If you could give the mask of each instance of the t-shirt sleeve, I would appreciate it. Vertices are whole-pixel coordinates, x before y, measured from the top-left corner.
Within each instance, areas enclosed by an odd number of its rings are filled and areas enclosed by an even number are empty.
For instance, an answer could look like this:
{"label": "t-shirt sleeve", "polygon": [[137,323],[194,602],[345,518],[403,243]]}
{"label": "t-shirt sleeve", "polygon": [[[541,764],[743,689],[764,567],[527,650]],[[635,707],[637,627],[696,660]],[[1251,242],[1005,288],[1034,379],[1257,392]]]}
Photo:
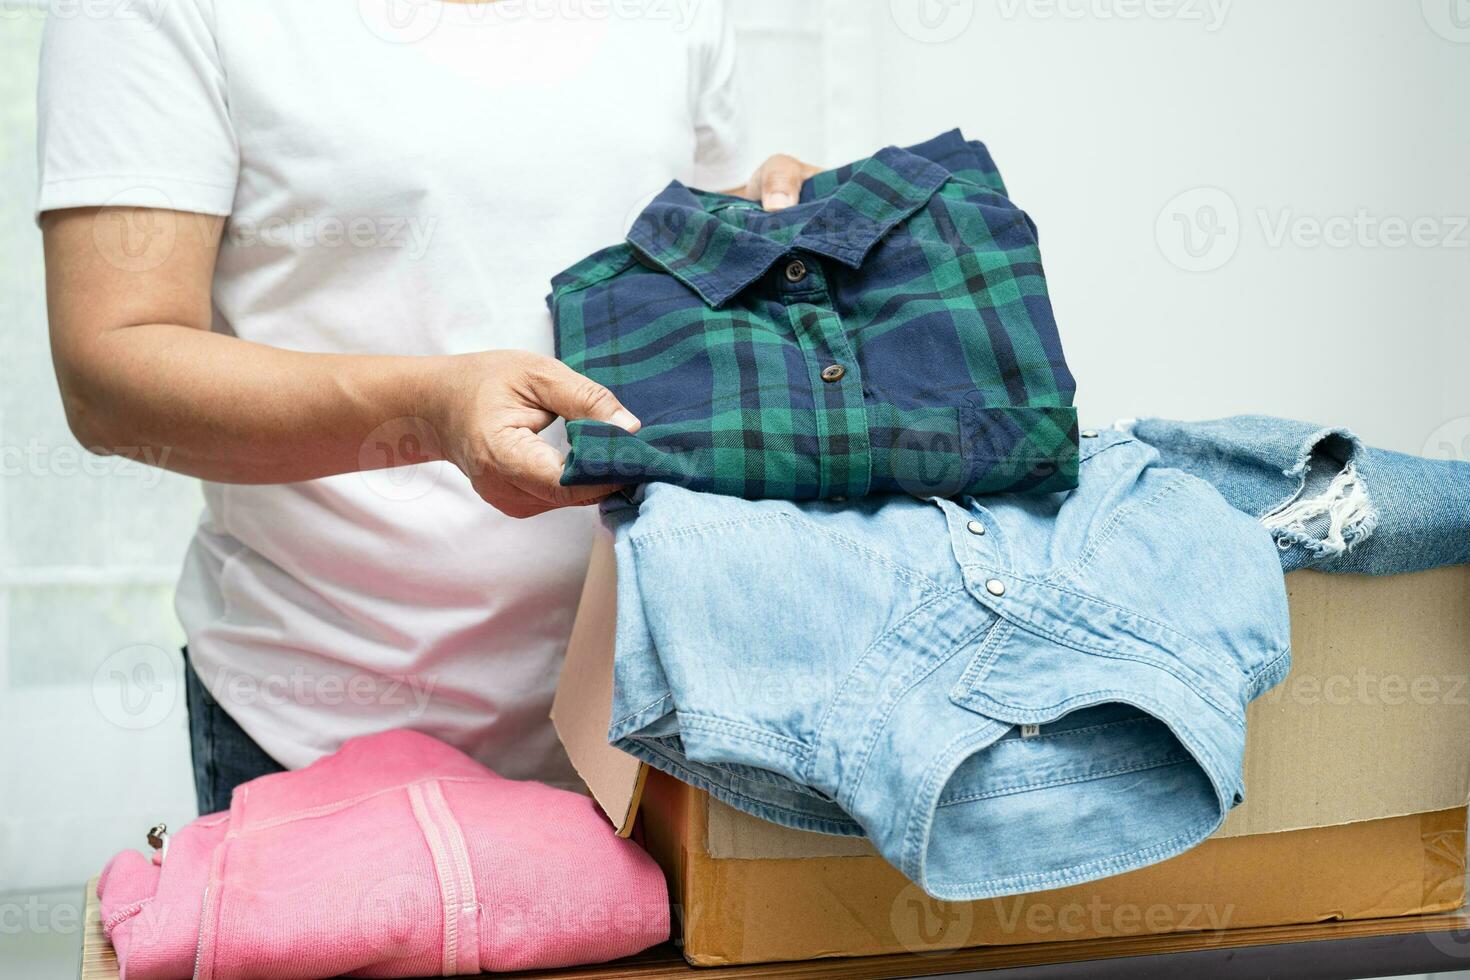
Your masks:
{"label": "t-shirt sleeve", "polygon": [[43,31],[38,94],[38,194],[35,213],[64,208],[99,205],[152,207],[219,215],[230,214],[238,170],[238,148],[227,109],[226,84],[214,33],[212,0],[168,0],[158,3],[109,5],[107,16],[87,16],[85,11],[51,12]]}
{"label": "t-shirt sleeve", "polygon": [[701,48],[701,62],[695,75],[697,82],[693,103],[696,140],[694,184],[701,188],[719,190],[745,184],[756,165],[749,157],[739,88],[734,30],[724,2],[707,3],[703,13],[709,19],[703,24],[705,41]]}

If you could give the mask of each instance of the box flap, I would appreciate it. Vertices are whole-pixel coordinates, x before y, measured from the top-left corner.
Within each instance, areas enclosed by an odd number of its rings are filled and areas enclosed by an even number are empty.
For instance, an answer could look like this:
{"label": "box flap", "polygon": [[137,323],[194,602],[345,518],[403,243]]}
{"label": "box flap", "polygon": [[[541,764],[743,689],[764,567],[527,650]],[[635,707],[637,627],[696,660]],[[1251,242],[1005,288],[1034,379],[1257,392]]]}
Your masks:
{"label": "box flap", "polygon": [[631,833],[644,778],[643,765],[637,759],[610,745],[607,739],[611,710],[615,642],[616,570],[611,533],[599,527],[591,552],[588,572],[551,711],[552,722],[572,764],[622,838]]}

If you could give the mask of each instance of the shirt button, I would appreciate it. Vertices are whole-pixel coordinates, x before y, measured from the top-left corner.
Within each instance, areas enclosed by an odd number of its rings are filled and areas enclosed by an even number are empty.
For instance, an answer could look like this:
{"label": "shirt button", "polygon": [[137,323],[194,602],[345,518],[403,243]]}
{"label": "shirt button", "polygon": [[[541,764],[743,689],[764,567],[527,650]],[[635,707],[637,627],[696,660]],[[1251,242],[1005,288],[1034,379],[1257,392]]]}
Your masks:
{"label": "shirt button", "polygon": [[823,368],[820,375],[823,381],[830,383],[834,383],[841,380],[845,375],[845,368],[840,365],[834,364]]}
{"label": "shirt button", "polygon": [[969,532],[975,535],[984,535],[986,532],[984,525],[977,521],[972,520],[967,523],[966,527]]}
{"label": "shirt button", "polygon": [[990,579],[985,584],[986,590],[991,594],[998,597],[1003,595],[1005,591],[1005,586],[999,579]]}
{"label": "shirt button", "polygon": [[793,260],[785,267],[785,276],[788,281],[794,284],[802,281],[807,276],[807,268],[801,260]]}
{"label": "shirt button", "polygon": [[1085,430],[1080,433],[1081,437],[1086,438],[1097,438],[1099,434],[1096,430]]}

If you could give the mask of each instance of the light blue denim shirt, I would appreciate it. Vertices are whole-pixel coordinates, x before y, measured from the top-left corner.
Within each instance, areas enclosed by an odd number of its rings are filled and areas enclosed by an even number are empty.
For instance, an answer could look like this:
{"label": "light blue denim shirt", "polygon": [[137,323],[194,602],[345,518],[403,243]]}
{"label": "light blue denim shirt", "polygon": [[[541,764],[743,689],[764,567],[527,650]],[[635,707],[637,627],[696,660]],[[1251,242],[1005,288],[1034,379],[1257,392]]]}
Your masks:
{"label": "light blue denim shirt", "polygon": [[842,502],[747,501],[657,484],[604,510],[616,536],[619,608],[612,743],[750,813],[797,828],[867,837],[903,873],[940,899],[972,899],[1043,889],[1120,873],[1183,852],[1209,835],[1241,799],[1246,703],[1284,677],[1289,665],[1289,626],[1282,570],[1269,532],[1199,479],[1160,465],[1154,449],[1111,430],[1084,436],[1079,489],[1052,495],[920,500],[900,495]]}

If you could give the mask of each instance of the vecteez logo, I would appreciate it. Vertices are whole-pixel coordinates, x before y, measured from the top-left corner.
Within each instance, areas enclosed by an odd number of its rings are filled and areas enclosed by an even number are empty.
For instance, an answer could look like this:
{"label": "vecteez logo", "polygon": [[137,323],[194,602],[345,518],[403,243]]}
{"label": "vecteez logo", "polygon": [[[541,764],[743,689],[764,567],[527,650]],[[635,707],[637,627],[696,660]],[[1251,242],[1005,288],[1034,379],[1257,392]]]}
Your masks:
{"label": "vecteez logo", "polygon": [[895,898],[890,909],[890,924],[894,935],[905,950],[913,954],[950,950],[964,946],[969,942],[975,927],[975,909],[970,903],[944,901],[931,897],[917,885],[910,883],[903,888]]}
{"label": "vecteez logo", "polygon": [[[1470,250],[1470,215],[1382,214],[1363,207],[1344,213],[1311,214],[1289,207],[1256,207],[1252,213],[1253,223],[1259,226],[1259,241],[1252,235],[1252,244],[1270,249],[1398,250],[1406,248],[1456,250]],[[1166,204],[1156,219],[1155,236],[1160,251],[1171,264],[1186,272],[1209,272],[1221,268],[1233,258],[1242,243],[1245,223],[1233,197],[1219,188],[1199,187],[1180,193]]]}
{"label": "vecteez logo", "polygon": [[93,674],[92,691],[95,706],[107,721],[126,730],[137,731],[154,727],[167,719],[174,709],[182,683],[182,663],[178,655],[148,644],[138,644],[117,650],[106,658]]}
{"label": "vecteez logo", "polygon": [[1277,210],[1257,209],[1256,214],[1265,244],[1272,249],[1289,244],[1297,248],[1371,249],[1432,248],[1463,249],[1470,248],[1470,216],[1458,215],[1380,215],[1365,209],[1358,209],[1350,214],[1313,215],[1300,213],[1289,207]]}
{"label": "vecteez logo", "polygon": [[1022,16],[1035,20],[1095,21],[1100,22],[1164,21],[1200,25],[1206,33],[1216,32],[1224,26],[1232,5],[1232,0],[997,0],[1002,18],[1015,19]]}
{"label": "vecteez logo", "polygon": [[1460,416],[1446,421],[1435,429],[1425,440],[1420,455],[1430,459],[1456,461],[1470,463],[1470,416]]}
{"label": "vecteez logo", "polygon": [[1470,0],[1420,0],[1425,21],[1434,32],[1447,40],[1457,43],[1470,43]]}
{"label": "vecteez logo", "polygon": [[900,31],[913,40],[931,44],[948,42],[958,37],[969,27],[975,15],[975,0],[890,0],[890,16]]}
{"label": "vecteez logo", "polygon": [[0,0],[0,20],[16,20],[27,17],[39,19],[49,18],[57,20],[111,20],[140,22],[153,29],[160,22],[165,4],[170,0]]}
{"label": "vecteez logo", "polygon": [[358,0],[359,15],[366,28],[379,39],[392,44],[409,44],[424,40],[438,28],[444,13],[444,0]]}
{"label": "vecteez logo", "polygon": [[1158,246],[1167,260],[1180,269],[1190,272],[1208,272],[1221,268],[1233,258],[1240,244],[1241,230],[1238,206],[1230,195],[1219,188],[1199,187],[1180,193],[1166,204],[1156,219],[1155,235]]}

